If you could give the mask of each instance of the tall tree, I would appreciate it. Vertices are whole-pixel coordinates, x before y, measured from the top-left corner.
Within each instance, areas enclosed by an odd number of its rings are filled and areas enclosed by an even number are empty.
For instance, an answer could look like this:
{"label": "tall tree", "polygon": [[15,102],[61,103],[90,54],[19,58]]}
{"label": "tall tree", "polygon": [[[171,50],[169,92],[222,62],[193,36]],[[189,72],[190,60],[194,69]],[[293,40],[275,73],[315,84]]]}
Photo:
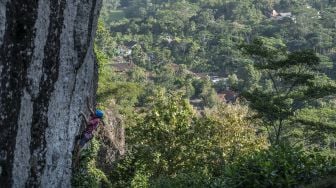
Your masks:
{"label": "tall tree", "polygon": [[251,45],[242,45],[245,52],[255,58],[254,66],[264,74],[266,79],[271,81],[271,88],[266,89],[262,88],[257,88],[244,94],[250,102],[252,107],[257,110],[266,123],[270,141],[274,144],[279,144],[285,141],[284,136],[286,132],[297,124],[289,119],[295,116],[295,112],[304,107],[312,101],[336,93],[336,83],[322,73],[318,71],[320,60],[313,51],[300,51],[291,53],[287,53],[285,46],[278,43],[279,41],[274,39],[258,38]]}

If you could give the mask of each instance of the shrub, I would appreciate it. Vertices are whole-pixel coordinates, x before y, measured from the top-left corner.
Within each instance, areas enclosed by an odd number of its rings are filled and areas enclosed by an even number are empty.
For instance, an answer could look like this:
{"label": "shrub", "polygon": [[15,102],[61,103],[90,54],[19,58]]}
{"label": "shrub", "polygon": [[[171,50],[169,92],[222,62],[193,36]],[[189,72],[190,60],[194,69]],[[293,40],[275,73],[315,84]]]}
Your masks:
{"label": "shrub", "polygon": [[306,153],[302,148],[297,147],[277,146],[260,152],[242,159],[237,162],[227,166],[223,174],[222,178],[217,179],[214,184],[222,186],[235,187],[294,187],[303,184],[309,183],[326,175],[336,168],[336,163],[335,158],[326,157],[317,152]]}
{"label": "shrub", "polygon": [[111,184],[105,175],[101,170],[96,167],[96,160],[99,148],[99,143],[96,139],[92,139],[90,146],[86,149],[81,150],[81,158],[80,163],[78,169],[75,169],[73,173],[72,182],[72,186],[75,187],[85,187],[96,188],[100,187],[104,184],[104,187],[111,187]]}

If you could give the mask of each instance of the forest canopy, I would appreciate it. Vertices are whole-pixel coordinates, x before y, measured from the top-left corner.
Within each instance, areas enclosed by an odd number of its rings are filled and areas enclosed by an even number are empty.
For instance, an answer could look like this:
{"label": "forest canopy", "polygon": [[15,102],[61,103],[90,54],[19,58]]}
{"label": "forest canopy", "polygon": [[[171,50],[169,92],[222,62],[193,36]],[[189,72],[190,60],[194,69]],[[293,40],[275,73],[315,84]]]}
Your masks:
{"label": "forest canopy", "polygon": [[[224,0],[104,0],[96,38],[95,49],[100,65],[100,76],[98,92],[98,100],[103,108],[115,108],[123,117],[126,132],[127,154],[100,176],[89,171],[86,175],[92,177],[100,177],[92,180],[98,185],[102,183],[114,187],[271,187],[326,186],[335,184],[336,162],[335,156],[336,136],[336,81],[336,1],[330,0]],[[75,176],[74,186],[82,186],[79,176]],[[87,161],[95,161],[95,155],[87,155]],[[88,169],[99,169],[96,165]]]}

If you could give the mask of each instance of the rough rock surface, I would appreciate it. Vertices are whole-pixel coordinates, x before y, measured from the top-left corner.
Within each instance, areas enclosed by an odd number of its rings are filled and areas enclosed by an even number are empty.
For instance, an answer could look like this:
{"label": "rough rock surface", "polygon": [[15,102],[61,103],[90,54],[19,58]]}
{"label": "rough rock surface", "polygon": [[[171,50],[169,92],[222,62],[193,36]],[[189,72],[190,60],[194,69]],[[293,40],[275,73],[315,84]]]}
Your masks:
{"label": "rough rock surface", "polygon": [[105,110],[107,119],[105,120],[107,125],[98,129],[98,138],[100,142],[100,147],[98,153],[97,167],[102,170],[107,174],[109,174],[115,166],[116,162],[124,156],[126,152],[125,143],[125,130],[123,126],[122,119],[118,114],[118,113],[112,110],[116,108],[110,107],[109,110]]}
{"label": "rough rock surface", "polygon": [[80,126],[79,112],[85,110],[87,97],[94,97],[97,85],[97,66],[93,50],[93,43],[97,21],[102,0],[59,0],[55,1],[43,0],[0,0],[0,147],[0,177],[1,187],[70,187],[72,159],[72,153],[74,146],[74,138],[78,133]]}

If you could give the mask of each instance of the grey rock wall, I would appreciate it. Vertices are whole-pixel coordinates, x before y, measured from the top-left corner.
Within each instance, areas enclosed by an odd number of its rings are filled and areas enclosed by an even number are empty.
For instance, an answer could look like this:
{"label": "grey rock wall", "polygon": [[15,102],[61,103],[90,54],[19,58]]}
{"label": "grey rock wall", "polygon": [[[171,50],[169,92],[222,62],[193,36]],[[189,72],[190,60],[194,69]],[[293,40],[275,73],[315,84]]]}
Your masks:
{"label": "grey rock wall", "polygon": [[85,110],[87,97],[94,98],[97,85],[97,66],[93,50],[93,43],[97,21],[102,0],[34,0],[30,1],[24,0],[0,0],[0,177],[1,187],[70,187],[72,159],[72,153],[74,146],[74,138],[78,133],[80,126],[79,112]]}
{"label": "grey rock wall", "polygon": [[97,136],[100,142],[100,147],[98,153],[97,165],[99,169],[106,173],[104,174],[109,174],[113,169],[118,161],[124,157],[126,153],[125,134],[125,129],[123,123],[122,117],[119,113],[114,110],[116,108],[113,106],[109,106],[107,110],[105,110],[106,117],[105,120],[106,126],[101,126],[98,130]]}

